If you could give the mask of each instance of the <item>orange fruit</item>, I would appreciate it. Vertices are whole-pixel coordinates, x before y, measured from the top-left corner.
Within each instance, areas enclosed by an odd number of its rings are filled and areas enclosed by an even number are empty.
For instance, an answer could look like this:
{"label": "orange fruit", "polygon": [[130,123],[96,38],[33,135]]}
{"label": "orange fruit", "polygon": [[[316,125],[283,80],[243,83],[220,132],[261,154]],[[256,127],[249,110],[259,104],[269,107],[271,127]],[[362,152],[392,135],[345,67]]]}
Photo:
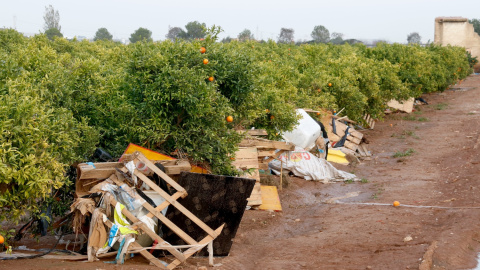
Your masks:
{"label": "orange fruit", "polygon": [[202,47],[201,46],[200,51],[203,55],[206,51],[206,48],[205,47]]}
{"label": "orange fruit", "polygon": [[320,94],[321,90],[322,89],[317,89],[317,93],[318,91]]}
{"label": "orange fruit", "polygon": [[229,122],[233,122],[233,117],[231,116],[227,116],[226,121]]}
{"label": "orange fruit", "polygon": [[320,112],[317,112],[316,115],[320,115]]}
{"label": "orange fruit", "polygon": [[208,59],[204,59],[203,62],[203,64],[208,64],[209,62],[209,60]]}
{"label": "orange fruit", "polygon": [[331,87],[332,85],[332,83],[328,83],[328,87]]}
{"label": "orange fruit", "polygon": [[275,118],[272,114],[270,117],[271,121],[272,120]]}
{"label": "orange fruit", "polygon": [[211,82],[214,81],[214,77],[212,76],[211,76],[207,79]]}
{"label": "orange fruit", "polygon": [[4,242],[4,237],[0,235],[0,244],[3,244]]}
{"label": "orange fruit", "polygon": [[393,204],[394,207],[396,207],[400,206],[400,202],[398,201],[394,201]]}
{"label": "orange fruit", "polygon": [[265,109],[265,112],[268,113],[271,111],[269,109]]}

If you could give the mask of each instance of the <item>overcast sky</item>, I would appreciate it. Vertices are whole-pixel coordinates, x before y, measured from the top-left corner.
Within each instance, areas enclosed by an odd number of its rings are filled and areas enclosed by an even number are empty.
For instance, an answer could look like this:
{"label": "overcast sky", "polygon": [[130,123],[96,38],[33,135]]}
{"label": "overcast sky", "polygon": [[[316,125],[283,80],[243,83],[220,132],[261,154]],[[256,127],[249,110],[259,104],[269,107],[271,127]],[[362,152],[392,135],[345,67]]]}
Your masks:
{"label": "overcast sky", "polygon": [[22,33],[38,33],[43,32],[45,6],[52,5],[60,14],[61,32],[67,37],[80,36],[93,37],[98,29],[105,26],[116,39],[128,39],[133,32],[141,26],[152,31],[154,40],[163,40],[170,27],[178,26],[183,28],[189,21],[205,22],[207,26],[220,25],[224,31],[220,37],[236,37],[243,29],[249,29],[257,39],[277,39],[281,28],[293,28],[295,32],[295,40],[311,40],[310,35],[315,25],[323,25],[331,32],[343,33],[345,39],[352,38],[367,40],[383,39],[392,42],[405,43],[408,33],[417,32],[422,36],[422,42],[433,41],[434,33],[434,18],[441,16],[460,16],[468,18],[480,18],[480,0],[404,0],[400,1],[382,0],[319,0],[315,1],[301,0],[247,0],[239,1],[211,0],[175,0],[171,1],[149,0],[80,0],[75,1],[61,0],[2,0],[0,7],[0,27],[15,28]]}

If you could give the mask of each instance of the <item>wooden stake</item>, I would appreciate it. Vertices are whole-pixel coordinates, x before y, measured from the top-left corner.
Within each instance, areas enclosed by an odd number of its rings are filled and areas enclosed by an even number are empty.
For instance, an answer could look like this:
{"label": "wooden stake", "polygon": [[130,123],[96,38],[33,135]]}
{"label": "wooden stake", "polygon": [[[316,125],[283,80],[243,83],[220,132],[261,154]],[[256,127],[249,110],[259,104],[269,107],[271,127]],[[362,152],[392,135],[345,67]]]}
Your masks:
{"label": "wooden stake", "polygon": [[280,190],[282,190],[283,184],[283,161],[281,158],[281,167],[280,182]]}

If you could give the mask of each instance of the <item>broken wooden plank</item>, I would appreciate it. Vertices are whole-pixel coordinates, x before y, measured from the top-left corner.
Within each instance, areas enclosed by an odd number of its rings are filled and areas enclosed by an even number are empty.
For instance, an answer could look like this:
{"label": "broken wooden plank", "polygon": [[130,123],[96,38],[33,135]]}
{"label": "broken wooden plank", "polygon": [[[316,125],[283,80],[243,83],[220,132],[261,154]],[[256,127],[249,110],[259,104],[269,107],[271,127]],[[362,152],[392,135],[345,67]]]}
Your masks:
{"label": "broken wooden plank", "polygon": [[[147,227],[149,226],[147,226],[131,213],[127,208],[123,208],[122,210],[122,214],[123,214],[133,223],[134,223],[138,224],[139,228],[146,233],[153,239],[158,241],[159,243],[163,243],[169,245],[168,243],[164,243],[165,241],[159,236],[154,232]],[[187,259],[186,258],[183,254],[173,247],[165,249],[167,250],[180,261],[183,262]],[[116,206],[117,202],[113,197],[114,196],[110,196],[109,200],[111,205],[114,207]],[[148,251],[146,252],[150,254]]]}
{"label": "broken wooden plank", "polygon": [[183,197],[184,196],[187,196],[187,193],[186,193],[184,188],[179,185],[175,181],[162,171],[149,160],[141,153],[139,152],[135,152],[134,155],[136,155],[137,159],[143,162],[153,171],[170,185],[174,188],[179,192],[184,193]]}
{"label": "broken wooden plank", "polygon": [[[194,254],[198,251],[198,248],[196,248],[192,247],[184,252],[186,258],[188,258]],[[212,236],[208,235],[200,241],[199,242],[200,246],[201,245],[207,244],[215,239]],[[174,269],[174,268],[182,263],[180,260],[176,259],[169,265],[168,264],[168,269]],[[223,224],[222,226],[221,226],[215,230],[216,234],[220,235],[224,226]]]}
{"label": "broken wooden plank", "polygon": [[194,215],[182,205],[175,200],[167,193],[147,177],[140,172],[136,170],[135,170],[134,174],[138,177],[146,184],[151,188],[158,193],[167,201],[178,210],[181,212],[190,219],[202,229],[213,237],[216,238],[217,236],[213,230],[197,217]]}
{"label": "broken wooden plank", "polygon": [[257,169],[262,170],[266,171],[270,169],[269,168],[268,163],[259,162],[259,168]]}
{"label": "broken wooden plank", "polygon": [[254,206],[261,205],[262,203],[261,186],[260,182],[257,182],[254,187],[252,191],[251,196],[247,199],[248,203],[247,205],[250,206]]}
{"label": "broken wooden plank", "polygon": [[345,147],[353,151],[356,151],[358,149],[358,145],[350,142],[349,141],[345,141],[344,146]]}
{"label": "broken wooden plank", "polygon": [[84,163],[77,165],[78,176],[77,180],[90,179],[105,179],[109,177],[113,173],[114,173],[116,168],[120,168],[124,166],[123,163],[117,162],[106,162],[104,163],[94,163],[91,165]]}
{"label": "broken wooden plank", "polygon": [[285,142],[275,141],[261,140],[245,139],[240,142],[239,146],[244,147],[250,147],[254,146],[258,148],[267,148],[276,149],[289,150],[293,150],[295,149],[295,145]]}
{"label": "broken wooden plank", "polygon": [[366,156],[369,157],[373,155],[371,154],[370,151],[369,152],[365,143],[361,144],[360,146],[365,153]]}
{"label": "broken wooden plank", "polygon": [[354,137],[350,135],[348,135],[347,138],[347,140],[355,144],[357,144],[357,145],[361,143],[361,139]]}
{"label": "broken wooden plank", "polygon": [[[336,135],[340,137],[343,137],[348,126],[338,121],[335,121],[336,131]],[[350,128],[349,131],[350,134],[354,137],[361,139],[363,138],[363,134],[359,132],[352,128]],[[330,125],[331,127],[331,122]]]}
{"label": "broken wooden plank", "polygon": [[262,129],[252,129],[254,130],[248,129],[250,130],[237,130],[238,133],[245,133],[251,136],[268,136],[268,134],[266,130]]}

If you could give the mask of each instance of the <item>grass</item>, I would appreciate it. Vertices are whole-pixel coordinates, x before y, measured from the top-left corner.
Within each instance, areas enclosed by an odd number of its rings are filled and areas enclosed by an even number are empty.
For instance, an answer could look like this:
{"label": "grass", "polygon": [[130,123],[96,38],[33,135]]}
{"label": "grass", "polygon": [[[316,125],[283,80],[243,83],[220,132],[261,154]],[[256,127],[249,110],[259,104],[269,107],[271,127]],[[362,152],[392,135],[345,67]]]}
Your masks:
{"label": "grass", "polygon": [[405,116],[401,119],[408,121],[414,121],[418,119],[416,117],[412,115],[407,115],[409,116]]}
{"label": "grass", "polygon": [[395,158],[404,157],[412,155],[414,152],[415,154],[415,150],[410,148],[411,149],[409,149],[404,152],[394,152],[396,153],[392,156]]}
{"label": "grass", "polygon": [[368,179],[364,178],[362,178],[361,181],[361,183],[368,183]]}
{"label": "grass", "polygon": [[377,184],[377,191],[373,194],[372,194],[371,198],[373,199],[377,199],[378,197],[379,196],[380,196],[385,189],[384,190],[383,186],[378,186]]}
{"label": "grass", "polygon": [[401,119],[408,121],[415,121],[424,122],[429,121],[429,119],[425,117],[421,117],[417,118],[416,116],[412,115],[407,115],[409,116],[405,116]]}
{"label": "grass", "polygon": [[353,179],[348,179],[343,182],[347,184],[352,184],[354,182]]}
{"label": "grass", "polygon": [[443,110],[447,108],[448,106],[448,104],[444,103],[437,103],[439,104],[435,104],[434,107],[436,110]]}
{"label": "grass", "polygon": [[419,117],[417,120],[420,122],[427,122],[430,120],[428,118],[424,117]]}
{"label": "grass", "polygon": [[404,139],[407,137],[405,136],[410,136],[416,139],[420,139],[421,138],[417,136],[414,131],[413,131],[406,130],[401,133],[402,134],[396,134],[394,133],[390,136],[392,137],[396,137],[400,139]]}

